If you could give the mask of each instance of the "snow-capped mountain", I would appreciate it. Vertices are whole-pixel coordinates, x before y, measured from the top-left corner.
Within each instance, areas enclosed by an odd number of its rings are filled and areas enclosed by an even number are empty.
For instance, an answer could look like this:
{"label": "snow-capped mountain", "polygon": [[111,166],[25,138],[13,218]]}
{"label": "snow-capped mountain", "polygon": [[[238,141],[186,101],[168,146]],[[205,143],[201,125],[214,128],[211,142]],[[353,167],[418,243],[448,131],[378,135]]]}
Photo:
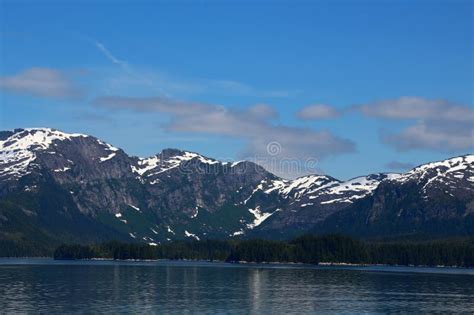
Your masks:
{"label": "snow-capped mountain", "polygon": [[66,239],[87,241],[110,239],[121,239],[155,244],[176,239],[197,239],[235,237],[285,237],[308,231],[318,232],[331,231],[364,234],[394,235],[402,233],[427,232],[426,225],[430,226],[429,233],[438,234],[436,228],[446,221],[462,223],[459,227],[448,227],[441,233],[461,234],[471,231],[474,213],[474,155],[468,155],[422,165],[404,174],[373,174],[343,181],[324,175],[310,175],[291,180],[281,179],[250,161],[223,162],[192,152],[173,149],[166,149],[152,157],[142,158],[127,155],[124,151],[91,136],[79,134],[70,134],[47,128],[36,128],[0,132],[0,240],[17,240],[19,236],[49,244]]}
{"label": "snow-capped mountain", "polygon": [[[0,178],[4,178],[9,177],[18,178],[27,174],[31,163],[35,161],[37,152],[44,151],[45,153],[56,140],[61,141],[70,140],[76,137],[89,137],[81,134],[68,134],[55,130],[45,128],[43,129],[19,129],[12,132],[5,131],[0,134]],[[55,154],[55,151],[50,151],[49,154]]]}
{"label": "snow-capped mountain", "polygon": [[457,235],[474,235],[474,155],[465,155],[441,161],[421,165],[404,174],[380,182],[379,186],[368,196],[353,206],[336,213],[323,223],[318,224],[315,228],[323,232],[340,231],[361,235],[374,236],[397,235],[442,235],[446,236]]}
{"label": "snow-capped mountain", "polygon": [[[395,179],[398,182],[404,184],[412,181],[422,185],[422,193],[427,194],[433,190],[440,189],[449,194],[451,189],[457,189],[460,187],[469,191],[473,191],[473,187],[468,183],[474,183],[474,155],[467,155],[453,158],[442,161],[424,164],[413,169],[405,174],[401,175]],[[466,185],[460,186],[456,184],[463,181]]]}

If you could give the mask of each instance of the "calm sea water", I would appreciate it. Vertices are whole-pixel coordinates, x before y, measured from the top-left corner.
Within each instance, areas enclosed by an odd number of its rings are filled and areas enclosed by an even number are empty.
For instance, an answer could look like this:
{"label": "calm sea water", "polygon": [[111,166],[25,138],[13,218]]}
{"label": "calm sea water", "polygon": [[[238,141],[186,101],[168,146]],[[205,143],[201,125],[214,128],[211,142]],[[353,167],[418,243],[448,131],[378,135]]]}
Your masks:
{"label": "calm sea water", "polygon": [[0,259],[0,313],[172,313],[255,313],[259,314],[348,313],[376,313],[399,312],[405,313],[434,312],[441,313],[474,312],[474,270],[389,267],[318,267],[275,265],[240,265],[217,263],[179,262],[131,262],[89,261],[85,262],[57,261],[46,259]]}

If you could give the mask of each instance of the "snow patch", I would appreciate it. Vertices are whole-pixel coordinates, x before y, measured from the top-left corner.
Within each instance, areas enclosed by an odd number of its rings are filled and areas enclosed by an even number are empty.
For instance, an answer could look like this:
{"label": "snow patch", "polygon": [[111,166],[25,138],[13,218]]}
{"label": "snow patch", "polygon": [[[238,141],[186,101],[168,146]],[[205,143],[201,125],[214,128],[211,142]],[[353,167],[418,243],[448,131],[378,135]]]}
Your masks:
{"label": "snow patch", "polygon": [[260,207],[258,206],[254,209],[248,209],[250,213],[252,213],[253,214],[255,219],[254,220],[252,223],[248,224],[247,223],[247,228],[250,229],[252,229],[260,225],[261,224],[276,212],[281,210],[282,209],[277,209],[277,210],[271,213],[265,213],[261,212]]}
{"label": "snow patch", "polygon": [[240,164],[240,163],[244,163],[246,161],[240,160],[242,161],[237,161],[232,163],[230,167],[232,168]]}
{"label": "snow patch", "polygon": [[71,169],[70,167],[63,167],[63,168],[52,170],[55,172],[65,172]]}
{"label": "snow patch", "polygon": [[351,198],[340,198],[338,199],[334,199],[326,201],[323,201],[319,203],[322,204],[329,204],[339,202],[344,202],[351,203],[353,202],[349,199]]}
{"label": "snow patch", "polygon": [[119,149],[111,145],[100,140],[97,140],[98,143],[105,147],[105,150],[110,151],[112,151],[108,156],[104,157],[102,157],[99,159],[101,163],[111,159],[116,156],[116,152],[120,150]]}
{"label": "snow patch", "polygon": [[185,232],[184,231],[186,237],[191,237],[199,241],[201,239],[196,235],[195,234],[188,232],[186,229]]}
{"label": "snow patch", "polygon": [[155,168],[159,165],[160,161],[160,160],[157,155],[149,158],[141,158],[138,162],[138,167],[136,167],[132,165],[131,167],[132,171],[140,175],[141,176],[147,172],[148,171]]}
{"label": "snow patch", "polygon": [[196,218],[198,216],[199,212],[199,207],[197,206],[195,207],[195,211],[191,216],[191,218]]}
{"label": "snow patch", "polygon": [[139,212],[141,211],[140,208],[137,207],[133,205],[129,204],[127,204],[128,206]]}
{"label": "snow patch", "polygon": [[31,191],[37,187],[38,186],[35,185],[31,186],[26,186],[24,187],[24,191],[27,192]]}
{"label": "snow patch", "polygon": [[101,157],[99,158],[100,162],[101,163],[111,159],[117,155],[115,154],[117,153],[113,152],[112,153],[105,157]]}
{"label": "snow patch", "polygon": [[243,235],[244,233],[244,232],[241,228],[241,230],[235,232],[229,235],[230,236],[236,236]]}

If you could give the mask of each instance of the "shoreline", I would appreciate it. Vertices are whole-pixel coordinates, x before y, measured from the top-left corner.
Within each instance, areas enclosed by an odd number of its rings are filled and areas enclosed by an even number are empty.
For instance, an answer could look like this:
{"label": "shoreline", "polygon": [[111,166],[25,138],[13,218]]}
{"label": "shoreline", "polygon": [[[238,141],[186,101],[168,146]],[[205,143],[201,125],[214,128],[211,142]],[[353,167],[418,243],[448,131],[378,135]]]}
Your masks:
{"label": "shoreline", "polygon": [[423,268],[446,269],[459,269],[474,270],[474,267],[467,267],[452,265],[438,265],[434,266],[428,265],[416,265],[380,264],[358,263],[332,262],[320,262],[316,264],[312,264],[299,262],[281,262],[277,261],[273,262],[236,261],[210,260],[180,259],[124,259],[104,258],[96,257],[98,258],[76,259],[55,259],[54,257],[42,256],[37,257],[0,257],[0,259],[5,260],[24,259],[39,260],[41,259],[55,261],[67,261],[71,262],[76,261],[78,262],[83,261],[88,262],[86,261],[123,262],[185,262],[206,263],[210,263],[234,265],[257,265],[268,266],[272,265],[279,266],[294,266],[317,267],[392,267],[397,268],[401,267],[414,268]]}

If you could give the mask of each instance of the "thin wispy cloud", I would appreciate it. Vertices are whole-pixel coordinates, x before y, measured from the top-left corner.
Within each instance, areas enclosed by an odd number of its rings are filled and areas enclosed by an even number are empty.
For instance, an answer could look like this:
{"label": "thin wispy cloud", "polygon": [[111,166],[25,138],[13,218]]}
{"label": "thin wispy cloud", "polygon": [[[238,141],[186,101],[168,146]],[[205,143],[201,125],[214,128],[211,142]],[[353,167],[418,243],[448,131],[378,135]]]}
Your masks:
{"label": "thin wispy cloud", "polygon": [[406,171],[415,167],[415,165],[411,163],[396,161],[391,161],[385,165],[388,169],[398,171]]}
{"label": "thin wispy cloud", "polygon": [[207,93],[212,92],[216,93],[242,95],[247,96],[251,96],[271,98],[285,98],[297,95],[302,91],[298,90],[272,90],[258,89],[244,83],[236,81],[228,80],[199,80],[198,78],[194,84],[200,87],[202,91]]}
{"label": "thin wispy cloud", "polygon": [[184,115],[205,114],[217,111],[220,107],[218,106],[209,105],[184,101],[180,101],[164,97],[153,97],[145,98],[114,96],[108,97],[100,97],[95,100],[94,104],[107,108],[115,110],[129,110],[137,112],[160,112],[175,115]]}
{"label": "thin wispy cloud", "polygon": [[124,68],[126,68],[128,67],[128,63],[125,61],[119,59],[112,54],[105,46],[105,45],[100,42],[95,42],[95,46],[99,49],[100,53],[101,51],[105,57],[113,63],[120,66]]}
{"label": "thin wispy cloud", "polygon": [[137,70],[126,61],[118,58],[102,43],[99,41],[91,40],[95,46],[106,58],[108,60],[120,69],[120,74],[115,74],[115,73],[108,77],[107,76],[102,78],[102,84],[107,94],[113,94],[115,90],[123,90],[124,88],[129,89],[134,85],[147,88],[152,92],[167,95],[167,94],[159,84],[147,73]]}
{"label": "thin wispy cloud", "polygon": [[147,87],[151,92],[170,97],[183,94],[187,95],[196,94],[235,95],[274,98],[285,98],[299,94],[301,91],[297,90],[263,89],[258,89],[247,84],[233,80],[219,79],[209,79],[199,78],[183,79],[170,76],[151,69],[144,69],[141,67],[132,65],[129,62],[118,57],[107,47],[102,42],[88,38],[105,58],[113,64],[118,66],[122,73],[114,74],[110,77],[104,79],[108,94],[113,94],[113,90],[120,92],[125,88],[130,89],[131,86],[136,86]]}

